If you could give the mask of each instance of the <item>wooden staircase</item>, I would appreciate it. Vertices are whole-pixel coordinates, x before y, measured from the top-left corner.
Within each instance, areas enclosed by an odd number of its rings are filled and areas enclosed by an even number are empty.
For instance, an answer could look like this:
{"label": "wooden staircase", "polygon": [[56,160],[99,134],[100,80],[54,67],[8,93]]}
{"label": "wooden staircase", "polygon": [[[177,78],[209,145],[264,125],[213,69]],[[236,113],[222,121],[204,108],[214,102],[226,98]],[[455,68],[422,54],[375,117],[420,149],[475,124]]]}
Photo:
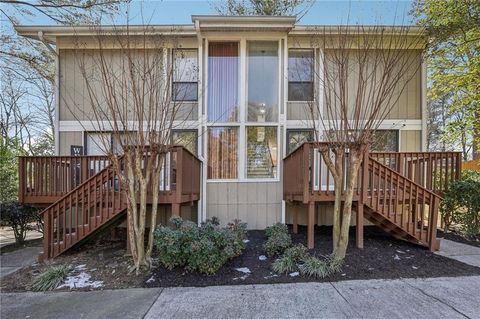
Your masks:
{"label": "wooden staircase", "polygon": [[436,194],[369,156],[366,164],[367,168],[365,171],[367,175],[368,186],[365,190],[365,195],[357,203],[357,205],[364,205],[364,215],[367,219],[395,237],[404,240],[427,247],[431,250],[439,250],[439,242],[436,237],[439,204],[442,198]]}
{"label": "wooden staircase", "polygon": [[[43,260],[54,258],[99,230],[108,226],[126,212],[127,200],[122,189],[119,177],[113,168],[108,158],[104,156],[47,156],[43,157],[19,157],[19,201],[46,208],[42,213],[44,221],[44,250],[39,259]],[[165,154],[165,160],[161,169],[158,193],[158,204],[166,204],[171,205],[173,215],[179,215],[182,204],[191,203],[200,200],[201,161],[193,154],[182,146],[172,146],[169,152]],[[153,195],[150,191],[147,195],[147,204],[151,204]],[[145,156],[143,160],[148,161],[150,156]]]}
{"label": "wooden staircase", "polygon": [[113,169],[112,165],[108,165],[97,173],[58,200],[43,211],[44,225],[44,249],[40,259],[43,260],[55,257],[64,252],[110,222],[122,213],[126,211],[127,205],[125,197],[120,191],[120,183],[119,178]]}
{"label": "wooden staircase", "polygon": [[[403,152],[370,153],[366,152],[354,192],[354,210],[357,214],[357,247],[363,247],[363,217],[368,220],[396,238],[408,241],[435,250],[439,250],[439,242],[436,237],[441,196],[451,182],[461,177],[461,154],[457,152]],[[314,142],[304,144],[284,159],[284,199],[295,207],[301,204],[308,204],[308,247],[313,248],[313,227],[315,223],[315,202],[333,202],[335,198],[333,180],[319,152],[319,144],[326,144],[321,147],[329,147],[327,143]],[[349,171],[347,158],[345,160],[344,171],[347,175]],[[298,211],[294,208],[294,228],[295,230]]]}

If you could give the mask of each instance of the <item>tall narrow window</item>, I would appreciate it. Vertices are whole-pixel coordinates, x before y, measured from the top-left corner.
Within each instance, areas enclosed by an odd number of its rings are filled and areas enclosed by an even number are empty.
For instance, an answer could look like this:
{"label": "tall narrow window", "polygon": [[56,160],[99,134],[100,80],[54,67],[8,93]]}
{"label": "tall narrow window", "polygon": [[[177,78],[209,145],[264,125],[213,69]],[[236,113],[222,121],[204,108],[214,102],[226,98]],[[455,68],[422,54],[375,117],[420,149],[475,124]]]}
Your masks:
{"label": "tall narrow window", "polygon": [[208,121],[225,123],[238,121],[238,102],[239,70],[239,46],[238,42],[209,42],[208,57]]}
{"label": "tall narrow window", "polygon": [[289,49],[288,66],[288,101],[313,101],[314,97],[314,87],[313,83],[314,69],[314,55],[313,50],[309,49]]}
{"label": "tall narrow window", "polygon": [[238,127],[208,127],[208,179],[236,179],[238,175]]}
{"label": "tall narrow window", "polygon": [[277,156],[278,152],[277,143],[277,127],[252,126],[246,128],[247,154],[247,160],[246,164],[247,178],[275,178],[277,175],[277,166],[278,161]]}
{"label": "tall narrow window", "polygon": [[172,96],[174,101],[197,101],[198,97],[198,68],[197,49],[178,49],[173,51],[174,68],[173,73]]}
{"label": "tall narrow window", "polygon": [[279,72],[278,42],[266,41],[247,41],[248,67],[248,80],[247,84],[248,90],[248,122],[276,122],[278,119],[278,94]]}

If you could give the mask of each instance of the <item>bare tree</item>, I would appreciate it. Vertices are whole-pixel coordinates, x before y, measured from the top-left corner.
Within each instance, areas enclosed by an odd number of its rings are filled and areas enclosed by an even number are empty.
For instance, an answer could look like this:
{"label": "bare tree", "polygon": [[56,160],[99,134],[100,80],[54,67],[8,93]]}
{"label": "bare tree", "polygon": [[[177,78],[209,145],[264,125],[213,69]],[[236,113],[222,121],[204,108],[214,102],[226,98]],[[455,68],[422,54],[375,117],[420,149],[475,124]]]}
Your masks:
{"label": "bare tree", "polygon": [[347,247],[354,192],[363,160],[373,142],[375,132],[397,104],[400,97],[409,82],[419,71],[421,64],[421,51],[424,46],[425,39],[419,29],[409,27],[351,26],[317,28],[311,39],[312,44],[322,50],[323,58],[318,68],[319,72],[315,72],[315,78],[320,88],[315,94],[315,101],[309,103],[308,110],[311,125],[315,130],[316,149],[318,148],[334,180],[335,198],[333,216],[333,254],[340,259],[344,259]]}
{"label": "bare tree", "polygon": [[[196,77],[197,70],[192,65],[174,66],[174,58],[183,53],[181,49],[176,50],[176,39],[154,31],[148,26],[144,26],[138,33],[133,34],[128,27],[114,27],[107,31],[100,27],[96,32],[94,43],[95,49],[89,50],[83,47],[83,39],[78,39],[74,57],[84,81],[85,95],[65,99],[65,104],[81,123],[87,120],[95,132],[111,132],[113,139],[113,147],[109,138],[101,139],[99,145],[107,155],[121,181],[128,202],[127,217],[130,246],[134,261],[134,269],[138,274],[142,267],[150,267],[157,213],[160,175],[167,154],[171,148],[171,133],[173,128],[183,123],[178,116],[180,109],[179,101],[189,88],[171,86],[173,77],[178,76],[177,72],[186,72],[188,76]],[[151,196],[151,213],[149,223],[147,219],[147,196]],[[80,112],[76,104],[83,99],[87,107]],[[148,234],[144,233],[148,223],[150,227]],[[145,247],[145,235],[149,238]]]}

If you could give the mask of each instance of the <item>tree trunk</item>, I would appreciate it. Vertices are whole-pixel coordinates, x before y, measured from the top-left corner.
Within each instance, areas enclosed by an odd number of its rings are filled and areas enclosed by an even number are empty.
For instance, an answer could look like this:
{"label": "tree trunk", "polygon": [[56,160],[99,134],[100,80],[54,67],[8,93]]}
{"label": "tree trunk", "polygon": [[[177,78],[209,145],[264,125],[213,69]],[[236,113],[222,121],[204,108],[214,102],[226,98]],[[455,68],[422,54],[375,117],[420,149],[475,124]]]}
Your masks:
{"label": "tree trunk", "polygon": [[358,174],[362,159],[362,153],[359,151],[354,151],[350,153],[349,165],[350,171],[350,177],[348,180],[347,187],[345,193],[345,197],[342,217],[342,221],[338,245],[336,252],[334,253],[336,258],[341,259],[345,259],[346,251],[348,246],[349,238],[349,231],[351,219],[352,211],[353,198],[355,185],[357,184]]}
{"label": "tree trunk", "polygon": [[337,178],[334,178],[334,188],[335,196],[333,216],[333,254],[335,254],[338,248],[339,241],[340,237],[340,231],[342,219],[342,213],[341,209],[342,203],[343,179],[343,168],[344,154],[342,151],[335,154],[335,167]]}

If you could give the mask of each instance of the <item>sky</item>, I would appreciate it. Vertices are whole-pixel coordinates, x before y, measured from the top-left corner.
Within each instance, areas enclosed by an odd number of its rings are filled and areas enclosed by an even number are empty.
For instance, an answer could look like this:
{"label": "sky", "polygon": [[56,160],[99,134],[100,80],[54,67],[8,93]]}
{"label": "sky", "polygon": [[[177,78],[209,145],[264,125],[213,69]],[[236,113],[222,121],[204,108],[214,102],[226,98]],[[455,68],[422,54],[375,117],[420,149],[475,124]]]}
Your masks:
{"label": "sky", "polygon": [[[397,24],[407,24],[411,23],[411,19],[408,14],[412,1],[410,0],[385,0],[381,1],[367,0],[319,0],[314,3],[306,15],[304,15],[299,24],[319,24],[323,25],[342,24],[348,23],[351,24],[384,24],[388,25]],[[145,20],[150,24],[191,24],[191,15],[215,14],[213,6],[220,1],[198,0],[132,0],[128,8],[129,15],[128,24],[142,24]],[[21,24],[52,24],[46,17],[30,17],[21,18]],[[122,16],[115,19],[114,24],[124,24],[128,21]],[[107,24],[112,24],[111,20],[103,22]]]}

